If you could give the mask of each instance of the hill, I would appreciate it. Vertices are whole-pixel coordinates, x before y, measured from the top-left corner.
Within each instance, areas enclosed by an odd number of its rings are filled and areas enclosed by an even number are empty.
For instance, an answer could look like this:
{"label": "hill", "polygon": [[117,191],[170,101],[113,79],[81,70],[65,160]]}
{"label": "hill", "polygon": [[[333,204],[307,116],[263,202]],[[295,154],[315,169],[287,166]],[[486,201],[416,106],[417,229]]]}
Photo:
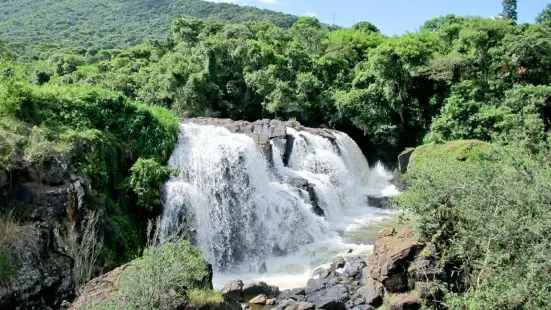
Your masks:
{"label": "hill", "polygon": [[24,45],[34,44],[42,42],[51,42],[66,47],[85,47],[97,46],[103,48],[115,48],[131,46],[141,43],[146,39],[162,37],[169,34],[170,24],[174,18],[185,16],[191,16],[199,18],[221,20],[232,23],[263,20],[272,22],[281,27],[288,28],[299,18],[295,16],[257,8],[221,3],[212,3],[201,0],[43,0],[39,1],[31,0],[5,0],[0,2],[0,36],[12,42],[18,42]]}

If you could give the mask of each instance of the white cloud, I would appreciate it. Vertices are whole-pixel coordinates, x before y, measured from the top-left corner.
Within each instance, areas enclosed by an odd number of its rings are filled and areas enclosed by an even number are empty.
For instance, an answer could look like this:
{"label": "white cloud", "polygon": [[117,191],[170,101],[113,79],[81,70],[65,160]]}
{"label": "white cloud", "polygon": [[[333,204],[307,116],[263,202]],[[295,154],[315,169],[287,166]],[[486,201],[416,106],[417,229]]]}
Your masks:
{"label": "white cloud", "polygon": [[280,4],[279,0],[258,0],[262,3],[274,5],[276,5]]}
{"label": "white cloud", "polygon": [[306,12],[305,15],[311,17],[317,17],[317,14],[314,12]]}

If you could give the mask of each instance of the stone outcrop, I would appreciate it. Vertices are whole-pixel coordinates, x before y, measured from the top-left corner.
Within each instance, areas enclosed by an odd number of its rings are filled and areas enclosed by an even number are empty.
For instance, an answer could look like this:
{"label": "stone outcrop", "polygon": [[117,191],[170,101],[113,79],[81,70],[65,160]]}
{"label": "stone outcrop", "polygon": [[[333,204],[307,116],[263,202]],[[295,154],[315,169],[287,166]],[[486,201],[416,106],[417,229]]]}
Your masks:
{"label": "stone outcrop", "polygon": [[186,122],[202,125],[209,125],[225,127],[232,133],[240,133],[248,135],[252,137],[268,159],[272,158],[273,150],[270,141],[284,145],[286,150],[282,157],[284,164],[287,164],[291,152],[293,147],[293,140],[292,136],[287,134],[287,129],[290,128],[299,131],[303,131],[326,138],[334,143],[336,139],[333,131],[329,129],[319,128],[311,128],[303,126],[296,122],[289,121],[285,122],[284,121],[264,119],[253,122],[241,121],[236,121],[229,119],[207,118],[193,118],[184,120]]}
{"label": "stone outcrop", "polygon": [[[283,291],[278,294],[275,301],[275,310],[299,310],[306,309],[345,310],[392,309],[399,310],[420,309],[425,302],[432,302],[440,293],[439,289],[431,280],[440,279],[444,276],[442,271],[439,267],[434,246],[421,242],[410,227],[406,226],[398,231],[392,228],[382,230],[375,244],[373,253],[368,258],[356,256],[335,257],[332,261],[330,268],[319,268],[314,271],[313,276],[304,288]],[[237,280],[229,283],[223,291],[228,294],[238,294],[242,301],[251,303],[264,302],[266,295],[254,296],[242,293],[246,285],[242,281]],[[251,284],[259,288],[255,292],[267,292],[269,285],[265,284]]]}
{"label": "stone outcrop", "polygon": [[0,213],[12,213],[19,224],[27,227],[26,234],[17,236],[27,248],[22,250],[14,249],[6,255],[12,256],[16,271],[0,288],[0,309],[57,309],[63,301],[74,296],[76,285],[76,273],[74,261],[75,244],[83,230],[89,214],[93,211],[102,213],[105,207],[94,199],[89,180],[83,176],[71,174],[67,163],[61,158],[47,160],[40,169],[29,166],[22,160],[9,172],[1,171],[0,176]]}
{"label": "stone outcrop", "polygon": [[368,264],[369,266],[368,270],[371,277],[378,282],[383,284],[386,290],[392,293],[396,293],[403,292],[408,290],[408,285],[407,270],[410,262],[422,246],[415,237],[413,232],[410,227],[405,227],[394,237],[395,230],[391,229],[386,229],[381,232],[378,239],[375,244],[374,248],[374,252],[370,257]]}

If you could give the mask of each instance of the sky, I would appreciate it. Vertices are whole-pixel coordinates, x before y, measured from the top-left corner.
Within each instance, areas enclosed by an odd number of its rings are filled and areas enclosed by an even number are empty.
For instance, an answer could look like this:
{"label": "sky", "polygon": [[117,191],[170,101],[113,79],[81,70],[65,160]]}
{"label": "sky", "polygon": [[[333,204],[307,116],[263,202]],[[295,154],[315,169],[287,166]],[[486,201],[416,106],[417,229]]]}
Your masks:
{"label": "sky", "polygon": [[[315,16],[321,21],[328,24],[336,24],[342,26],[350,26],[359,21],[369,21],[378,27],[386,35],[399,35],[409,31],[415,31],[428,19],[448,14],[490,17],[498,16],[502,9],[502,0],[205,0],[213,2],[226,2],[263,8],[301,16]],[[533,23],[536,17],[551,0],[518,0],[518,21]]]}

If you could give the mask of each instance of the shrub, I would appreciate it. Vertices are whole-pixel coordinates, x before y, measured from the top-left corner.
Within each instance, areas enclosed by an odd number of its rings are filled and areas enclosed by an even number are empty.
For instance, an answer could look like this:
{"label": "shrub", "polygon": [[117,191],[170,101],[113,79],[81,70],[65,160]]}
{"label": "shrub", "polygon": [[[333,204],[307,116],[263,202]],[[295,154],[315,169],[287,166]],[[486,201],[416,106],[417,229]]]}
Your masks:
{"label": "shrub", "polygon": [[462,275],[457,282],[451,285],[450,289],[458,294],[448,296],[448,308],[455,309],[540,309],[551,303],[551,272],[551,261],[547,258],[551,247],[551,212],[548,205],[551,200],[551,168],[544,158],[537,157],[518,147],[495,147],[492,157],[479,157],[472,160],[459,161],[455,156],[448,156],[444,153],[417,162],[404,178],[410,186],[407,191],[396,201],[398,205],[414,214],[418,227],[425,239],[435,243],[443,259],[444,266],[449,262],[460,262],[452,272]]}
{"label": "shrub", "polygon": [[220,300],[220,294],[209,291],[205,284],[205,279],[208,274],[205,262],[199,249],[183,239],[172,243],[151,246],[145,250],[143,256],[131,262],[127,268],[122,271],[115,285],[115,291],[112,299],[96,303],[90,301],[82,308],[87,309],[175,309],[178,305],[189,304],[192,300],[195,304],[210,305]]}
{"label": "shrub", "polygon": [[216,306],[221,304],[224,300],[223,295],[219,292],[209,289],[192,289],[189,293],[189,297],[188,306],[194,307],[198,309],[213,308]]}
{"label": "shrub", "polygon": [[130,185],[139,198],[138,204],[150,212],[155,207],[159,207],[161,204],[160,198],[161,188],[163,184],[171,174],[171,169],[161,165],[153,159],[145,159],[141,158],[131,167]]}

